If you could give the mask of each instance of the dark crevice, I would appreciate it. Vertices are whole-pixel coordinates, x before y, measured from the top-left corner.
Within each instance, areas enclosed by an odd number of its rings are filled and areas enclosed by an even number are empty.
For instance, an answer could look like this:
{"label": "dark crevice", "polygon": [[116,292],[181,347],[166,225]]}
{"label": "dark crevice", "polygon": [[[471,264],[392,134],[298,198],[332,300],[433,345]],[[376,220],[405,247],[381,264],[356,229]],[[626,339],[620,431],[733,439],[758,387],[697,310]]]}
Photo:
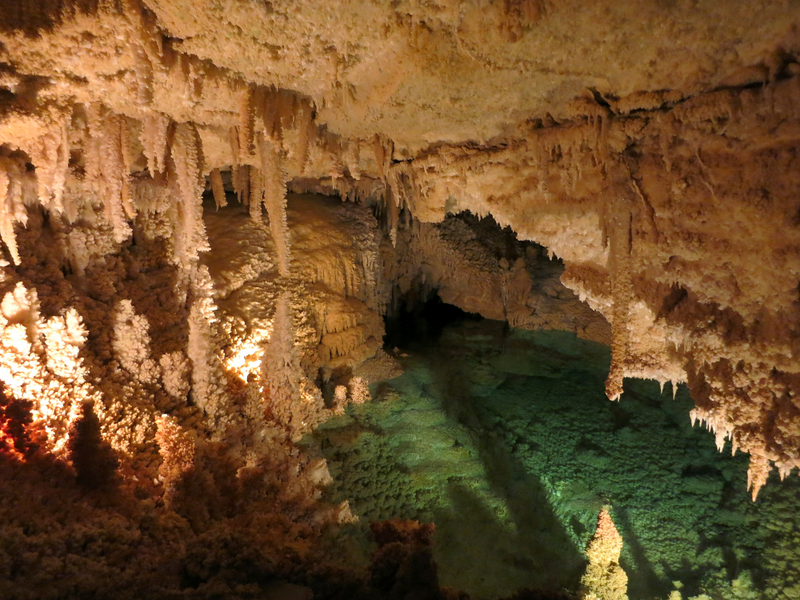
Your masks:
{"label": "dark crevice", "polygon": [[406,350],[417,349],[436,343],[446,326],[459,322],[483,320],[481,316],[464,311],[457,307],[443,302],[435,290],[425,291],[417,289],[409,291],[398,303],[398,307],[388,312],[385,318],[385,329],[384,346],[389,349],[398,348]]}

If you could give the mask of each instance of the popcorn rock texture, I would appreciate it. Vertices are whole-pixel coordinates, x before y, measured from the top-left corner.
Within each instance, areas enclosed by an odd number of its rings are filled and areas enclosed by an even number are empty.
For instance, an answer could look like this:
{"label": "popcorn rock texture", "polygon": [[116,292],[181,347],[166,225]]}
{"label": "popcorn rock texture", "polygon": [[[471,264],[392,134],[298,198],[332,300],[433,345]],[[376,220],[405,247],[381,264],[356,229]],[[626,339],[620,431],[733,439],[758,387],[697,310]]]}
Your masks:
{"label": "popcorn rock texture", "polygon": [[619,564],[623,543],[622,538],[616,528],[607,509],[602,509],[598,517],[596,532],[585,549],[589,564],[581,582],[584,590],[582,597],[587,600],[627,600],[627,576]]}
{"label": "popcorn rock texture", "polygon": [[[29,406],[30,418],[9,417],[0,429],[10,454],[24,454],[34,438],[43,464],[67,464],[81,423],[94,423],[118,461],[119,493],[132,498],[161,498],[153,486],[176,427],[196,441],[193,469],[167,465],[162,477],[178,490],[167,508],[197,531],[213,531],[239,498],[257,498],[275,514],[288,504],[312,531],[349,518],[345,506],[326,506],[300,438],[343,408],[341,385],[350,404],[369,400],[369,385],[399,369],[382,349],[385,317],[437,290],[444,302],[524,329],[564,329],[613,348],[606,395],[620,400],[625,377],[688,384],[696,406],[691,415],[714,432],[718,444],[750,454],[749,486],[754,500],[774,469],[784,478],[800,467],[800,164],[800,7],[781,2],[643,2],[453,1],[370,3],[360,0],[269,2],[242,0],[9,0],[0,7],[0,375],[10,406]],[[202,507],[191,494],[212,489]],[[287,523],[260,521],[262,533]]]}

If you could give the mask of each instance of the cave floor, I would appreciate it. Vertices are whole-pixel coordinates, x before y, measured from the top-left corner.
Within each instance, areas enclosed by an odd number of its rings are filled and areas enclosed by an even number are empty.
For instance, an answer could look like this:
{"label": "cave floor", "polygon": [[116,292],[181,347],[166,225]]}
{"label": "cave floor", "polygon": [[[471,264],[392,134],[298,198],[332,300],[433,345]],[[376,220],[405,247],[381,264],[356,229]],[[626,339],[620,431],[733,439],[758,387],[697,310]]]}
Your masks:
{"label": "cave floor", "polygon": [[437,343],[398,354],[406,372],[399,378],[372,386],[373,402],[348,408],[347,414],[325,423],[316,433],[335,481],[329,492],[333,500],[347,499],[360,519],[352,538],[365,539],[369,521],[403,517],[436,523],[435,554],[442,584],[466,591],[476,598],[497,598],[524,587],[576,590],[585,564],[582,551],[593,530],[599,509],[608,504],[625,543],[621,564],[628,574],[631,599],[665,598],[677,587],[685,597],[790,599],[800,597],[800,571],[797,550],[800,540],[800,519],[793,507],[800,501],[800,482],[793,477],[783,483],[772,479],[754,504],[746,491],[747,456],[716,452],[713,434],[690,424],[691,399],[683,386],[674,395],[654,382],[628,381],[620,403],[608,402],[602,390],[610,356],[607,348],[563,332],[509,330],[502,322],[466,321],[447,326]]}

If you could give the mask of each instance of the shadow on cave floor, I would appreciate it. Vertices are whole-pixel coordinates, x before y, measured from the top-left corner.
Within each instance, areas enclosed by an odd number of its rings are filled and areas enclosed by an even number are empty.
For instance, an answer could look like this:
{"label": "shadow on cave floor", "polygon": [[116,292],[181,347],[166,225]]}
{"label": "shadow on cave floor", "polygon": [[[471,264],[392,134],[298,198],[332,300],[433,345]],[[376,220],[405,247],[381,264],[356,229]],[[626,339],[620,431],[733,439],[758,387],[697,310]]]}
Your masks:
{"label": "shadow on cave floor", "polygon": [[559,525],[548,512],[546,503],[540,504],[537,498],[525,496],[530,490],[526,482],[517,482],[510,496],[514,496],[507,505],[509,514],[497,514],[466,486],[456,483],[447,485],[449,509],[435,511],[434,520],[436,524],[435,553],[442,585],[467,590],[476,597],[495,597],[499,595],[509,595],[522,586],[539,590],[554,591],[577,588],[584,562],[566,538],[558,535]]}
{"label": "shadow on cave floor", "polygon": [[[584,556],[570,539],[552,508],[546,490],[539,479],[525,468],[494,432],[484,430],[480,417],[474,410],[469,398],[468,380],[448,355],[430,356],[430,384],[425,387],[425,392],[439,399],[445,412],[472,433],[471,438],[485,471],[487,480],[494,494],[501,499],[506,513],[505,518],[513,530],[514,544],[521,553],[504,558],[508,563],[522,566],[538,576],[531,586],[541,589],[577,589],[585,564]],[[463,510],[456,510],[456,515],[473,514],[473,509],[464,505]],[[457,488],[450,491],[451,495],[464,492]]]}

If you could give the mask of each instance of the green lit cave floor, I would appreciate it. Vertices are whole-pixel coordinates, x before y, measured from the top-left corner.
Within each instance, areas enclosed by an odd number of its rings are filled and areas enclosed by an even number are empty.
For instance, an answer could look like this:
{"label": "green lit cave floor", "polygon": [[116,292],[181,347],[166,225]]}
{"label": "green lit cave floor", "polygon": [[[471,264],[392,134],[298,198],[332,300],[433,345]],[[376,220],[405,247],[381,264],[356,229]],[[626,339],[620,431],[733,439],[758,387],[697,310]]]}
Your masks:
{"label": "green lit cave floor", "polygon": [[712,433],[690,426],[691,399],[682,387],[674,399],[668,385],[662,394],[656,382],[628,381],[620,403],[608,402],[603,391],[610,355],[608,348],[563,332],[511,330],[493,321],[465,321],[447,327],[436,345],[409,351],[402,359],[405,375],[372,387],[374,400],[326,423],[313,435],[328,460],[334,483],[328,492],[334,501],[348,500],[361,522],[350,527],[349,540],[366,540],[369,521],[398,518],[436,523],[435,552],[441,584],[469,592],[474,598],[499,598],[524,588],[576,590],[585,565],[583,551],[601,507],[607,503],[624,540],[622,564],[629,576],[629,596],[633,599],[666,598],[677,588],[684,599],[705,594],[712,599],[800,599],[800,482],[795,475],[785,482],[771,480],[754,504],[746,492],[747,455],[716,452]]}

